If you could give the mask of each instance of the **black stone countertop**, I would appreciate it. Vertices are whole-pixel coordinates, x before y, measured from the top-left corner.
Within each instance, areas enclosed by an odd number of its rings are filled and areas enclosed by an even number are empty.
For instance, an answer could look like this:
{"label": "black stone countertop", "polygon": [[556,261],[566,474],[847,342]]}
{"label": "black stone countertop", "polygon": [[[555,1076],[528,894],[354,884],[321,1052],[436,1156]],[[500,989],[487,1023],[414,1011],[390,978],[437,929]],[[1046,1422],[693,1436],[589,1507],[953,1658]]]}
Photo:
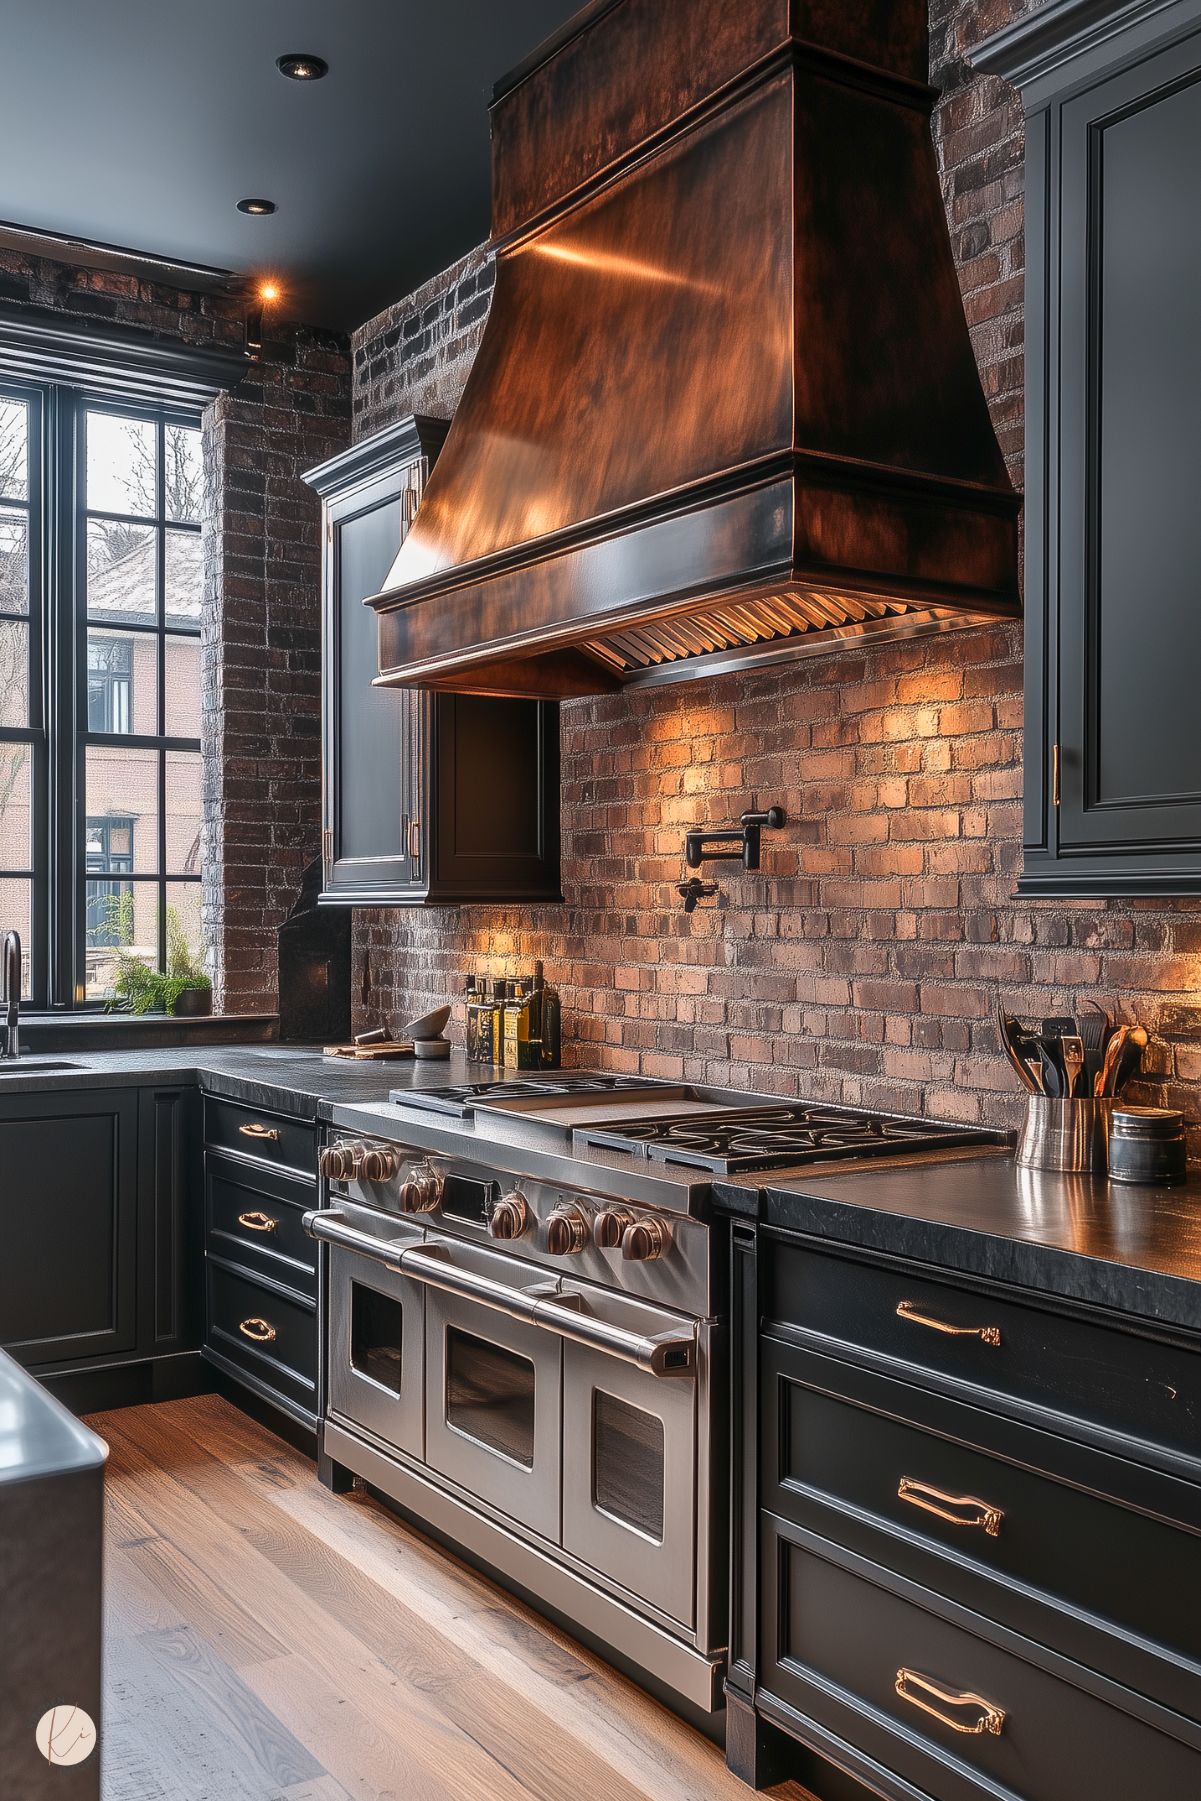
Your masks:
{"label": "black stone countertop", "polygon": [[719,1184],[716,1198],[725,1209],[835,1243],[889,1254],[1201,1332],[1201,1177],[1174,1188],[1115,1184],[1102,1177],[1055,1174],[1018,1168],[1009,1154],[983,1155],[969,1151],[938,1160],[919,1158],[884,1160],[855,1169],[783,1172]]}
{"label": "black stone countertop", "polygon": [[102,1466],[108,1453],[104,1444],[5,1352],[0,1349],[0,1485]]}
{"label": "black stone countertop", "polygon": [[187,1045],[160,1048],[29,1055],[12,1064],[0,1061],[0,1097],[23,1092],[52,1092],[108,1086],[176,1085],[197,1081],[205,1091],[303,1119],[326,1117],[332,1105],[386,1100],[392,1089],[410,1086],[434,1086],[467,1079],[474,1072],[460,1053],[452,1053],[450,1060],[420,1062],[410,1057],[382,1063],[325,1058],[317,1048],[258,1043],[246,1045]]}

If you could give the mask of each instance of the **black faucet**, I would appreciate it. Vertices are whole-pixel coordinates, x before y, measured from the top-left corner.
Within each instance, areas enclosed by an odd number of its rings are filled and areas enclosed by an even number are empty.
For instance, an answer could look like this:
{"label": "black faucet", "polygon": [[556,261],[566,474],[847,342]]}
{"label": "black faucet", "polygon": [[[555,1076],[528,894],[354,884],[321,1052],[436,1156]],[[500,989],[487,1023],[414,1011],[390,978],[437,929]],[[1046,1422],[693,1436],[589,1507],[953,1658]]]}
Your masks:
{"label": "black faucet", "polygon": [[11,930],[6,933],[3,943],[3,1002],[5,1009],[5,1022],[3,1038],[0,1042],[0,1058],[9,1059],[19,1057],[19,1009],[21,986],[21,942],[18,932]]}
{"label": "black faucet", "polygon": [[[685,857],[688,868],[698,868],[706,861],[740,861],[748,872],[759,868],[761,833],[763,829],[777,830],[784,824],[785,814],[778,805],[760,812],[752,811],[742,813],[738,828],[711,831],[701,828],[689,829],[685,835]],[[717,846],[729,846],[737,848],[710,848]]]}

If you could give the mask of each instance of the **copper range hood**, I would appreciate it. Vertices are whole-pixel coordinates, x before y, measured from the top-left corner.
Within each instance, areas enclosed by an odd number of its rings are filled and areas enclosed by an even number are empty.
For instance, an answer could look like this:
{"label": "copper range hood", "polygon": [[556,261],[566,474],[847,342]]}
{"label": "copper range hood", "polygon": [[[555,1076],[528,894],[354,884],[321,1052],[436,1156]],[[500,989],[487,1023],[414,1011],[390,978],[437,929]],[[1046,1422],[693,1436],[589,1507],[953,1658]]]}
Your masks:
{"label": "copper range hood", "polygon": [[497,89],[493,107],[492,231],[498,271],[489,320],[457,413],[414,524],[378,597],[381,683],[556,698],[701,674],[1018,611],[1017,502],[990,424],[962,309],[930,133],[925,0],[596,0]]}

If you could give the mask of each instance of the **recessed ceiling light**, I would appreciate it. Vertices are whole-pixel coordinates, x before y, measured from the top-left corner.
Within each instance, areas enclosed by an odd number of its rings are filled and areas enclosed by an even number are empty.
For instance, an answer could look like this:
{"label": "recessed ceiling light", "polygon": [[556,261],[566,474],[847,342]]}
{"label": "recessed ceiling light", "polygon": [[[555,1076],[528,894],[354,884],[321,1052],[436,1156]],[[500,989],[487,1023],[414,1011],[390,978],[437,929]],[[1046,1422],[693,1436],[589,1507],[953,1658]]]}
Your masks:
{"label": "recessed ceiling light", "polygon": [[276,203],[268,199],[259,197],[248,197],[237,202],[237,210],[244,214],[259,216],[272,214],[277,210]]}
{"label": "recessed ceiling light", "polygon": [[328,63],[319,57],[308,53],[291,53],[278,58],[276,66],[285,77],[298,81],[317,81],[328,73]]}

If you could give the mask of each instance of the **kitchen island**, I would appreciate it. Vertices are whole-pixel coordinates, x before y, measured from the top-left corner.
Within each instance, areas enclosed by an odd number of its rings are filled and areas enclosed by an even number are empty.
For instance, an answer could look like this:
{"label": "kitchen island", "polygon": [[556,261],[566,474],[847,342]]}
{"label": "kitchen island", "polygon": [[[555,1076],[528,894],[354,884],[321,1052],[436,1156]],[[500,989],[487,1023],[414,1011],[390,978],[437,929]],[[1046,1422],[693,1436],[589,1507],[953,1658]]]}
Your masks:
{"label": "kitchen island", "polygon": [[0,1766],[3,1792],[24,1801],[94,1801],[99,1792],[98,1733],[100,1718],[103,1469],[108,1450],[99,1438],[76,1420],[6,1354],[0,1350]]}

